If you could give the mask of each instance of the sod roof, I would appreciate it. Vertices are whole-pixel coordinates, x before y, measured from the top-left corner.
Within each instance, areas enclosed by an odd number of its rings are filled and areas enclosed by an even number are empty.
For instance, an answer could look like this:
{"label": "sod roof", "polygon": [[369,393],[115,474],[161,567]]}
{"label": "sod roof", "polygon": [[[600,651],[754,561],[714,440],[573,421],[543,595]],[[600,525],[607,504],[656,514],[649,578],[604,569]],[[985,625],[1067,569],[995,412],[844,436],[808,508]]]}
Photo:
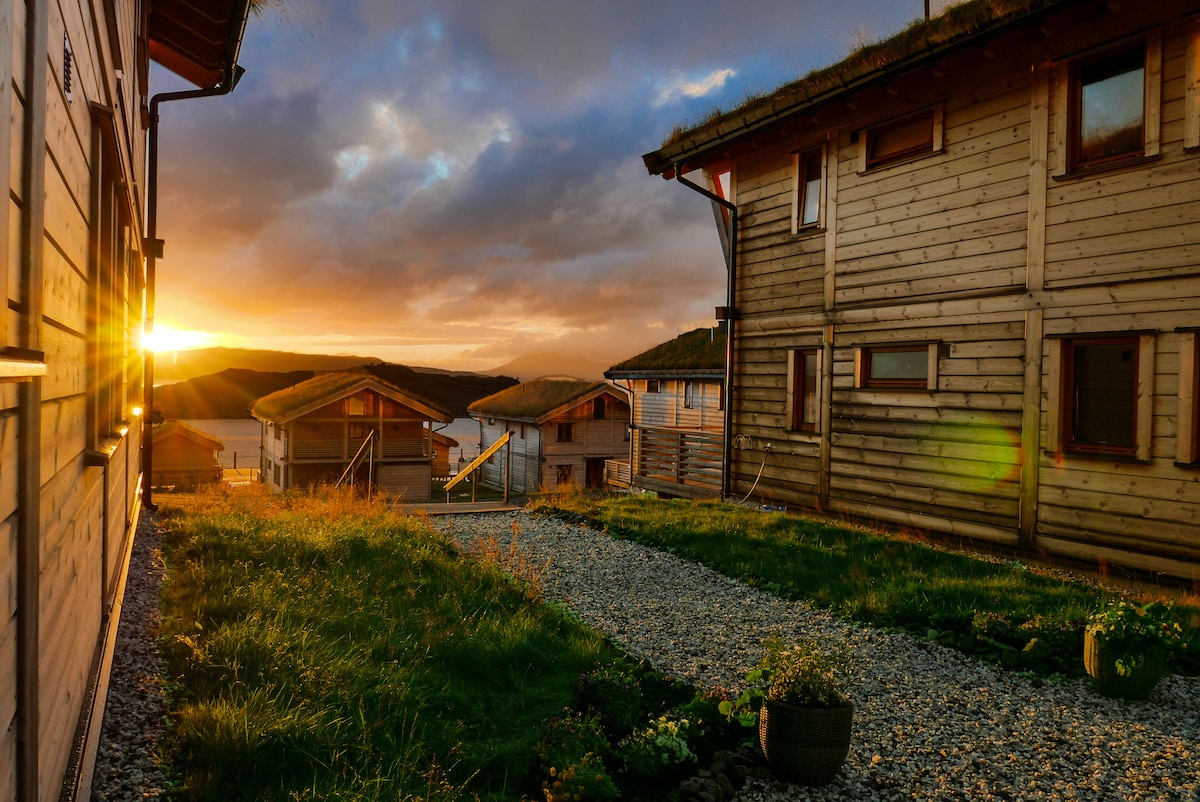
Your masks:
{"label": "sod roof", "polygon": [[701,328],[688,332],[613,366],[603,374],[608,378],[629,378],[649,376],[723,376],[725,368],[726,329],[722,328]]}
{"label": "sod roof", "polygon": [[371,389],[436,421],[449,422],[453,419],[450,413],[408,391],[395,386],[359,369],[350,371],[339,371],[319,374],[308,380],[259,398],[250,410],[255,418],[277,424],[283,424],[330,403],[340,400],[364,389]]}
{"label": "sod roof", "polygon": [[544,378],[516,385],[476,401],[469,406],[469,412],[474,416],[485,416],[536,422],[543,422],[561,409],[568,408],[584,402],[607,391],[611,391],[614,396],[620,392],[605,382],[563,378]]}
{"label": "sod roof", "polygon": [[211,448],[215,451],[223,451],[225,447],[224,443],[220,440],[183,422],[175,420],[169,420],[154,427],[152,437],[155,443],[173,435],[179,435],[195,441]]}
{"label": "sod roof", "polygon": [[650,174],[671,174],[676,163],[694,162],[713,150],[802,113],[807,113],[874,82],[934,60],[947,52],[998,32],[1033,15],[1068,5],[1079,0],[968,0],[928,20],[919,19],[897,34],[882,41],[866,45],[834,65],[814,71],[773,91],[752,99],[732,111],[716,110],[697,125],[676,127],[658,151],[646,154],[643,159]]}

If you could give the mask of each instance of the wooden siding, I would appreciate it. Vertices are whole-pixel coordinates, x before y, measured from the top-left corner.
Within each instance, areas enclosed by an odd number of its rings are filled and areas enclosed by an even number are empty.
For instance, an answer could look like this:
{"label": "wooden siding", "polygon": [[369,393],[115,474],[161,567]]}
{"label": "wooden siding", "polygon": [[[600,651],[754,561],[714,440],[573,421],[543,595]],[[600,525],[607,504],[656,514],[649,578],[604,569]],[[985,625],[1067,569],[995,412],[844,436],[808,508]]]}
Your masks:
{"label": "wooden siding", "polygon": [[[1185,147],[1185,134],[1200,128],[1188,70],[1200,46],[1166,0],[1153,0],[1117,11],[1072,6],[1052,37],[1017,29],[988,43],[988,59],[971,50],[877,88],[869,88],[748,147],[731,149],[741,221],[735,345],[731,495],[754,491],[763,500],[988,541],[997,545],[1193,578],[1200,577],[1200,469],[1181,462],[1177,426],[1196,419],[1194,389],[1180,388],[1179,375],[1194,376],[1194,336],[1200,300],[1200,153]],[[1063,172],[1063,84],[1056,78],[1075,55],[1133,35],[1146,36],[1162,67],[1152,64],[1147,158],[1078,174]],[[1058,351],[1069,336],[1124,333],[1140,338],[1139,449],[1131,460],[1061,448],[1057,417],[1063,401]],[[867,171],[860,170],[861,131],[874,124],[935,104],[944,108],[941,150],[925,156]],[[856,383],[855,363],[865,346],[930,345],[936,375],[931,390],[870,389]],[[793,232],[794,152],[824,144],[828,151],[824,230]],[[788,354],[799,347],[823,350],[820,424],[815,431],[791,431],[788,413]],[[664,427],[675,421],[669,401],[635,393],[635,422]]]}

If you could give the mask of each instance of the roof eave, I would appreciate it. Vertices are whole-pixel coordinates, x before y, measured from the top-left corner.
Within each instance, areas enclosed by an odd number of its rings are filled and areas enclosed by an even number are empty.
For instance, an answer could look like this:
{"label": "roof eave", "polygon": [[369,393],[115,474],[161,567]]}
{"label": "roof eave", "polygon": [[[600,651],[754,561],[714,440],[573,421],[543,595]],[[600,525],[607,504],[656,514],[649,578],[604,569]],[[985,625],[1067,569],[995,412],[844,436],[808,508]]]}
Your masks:
{"label": "roof eave", "polygon": [[252,0],[157,0],[152,4],[149,16],[148,46],[150,58],[167,69],[203,89],[210,89],[234,81],[240,51]]}
{"label": "roof eave", "polygon": [[667,179],[675,178],[676,166],[683,174],[700,166],[717,152],[734,143],[805,113],[810,113],[855,92],[927,65],[949,54],[971,46],[982,40],[1047,15],[1074,0],[1047,0],[1043,6],[1011,18],[998,20],[972,33],[912,52],[883,67],[866,68],[854,75],[849,70],[840,77],[840,82],[826,89],[780,105],[766,100],[750,103],[711,124],[695,129],[679,141],[643,155],[643,161],[650,175],[660,175]]}

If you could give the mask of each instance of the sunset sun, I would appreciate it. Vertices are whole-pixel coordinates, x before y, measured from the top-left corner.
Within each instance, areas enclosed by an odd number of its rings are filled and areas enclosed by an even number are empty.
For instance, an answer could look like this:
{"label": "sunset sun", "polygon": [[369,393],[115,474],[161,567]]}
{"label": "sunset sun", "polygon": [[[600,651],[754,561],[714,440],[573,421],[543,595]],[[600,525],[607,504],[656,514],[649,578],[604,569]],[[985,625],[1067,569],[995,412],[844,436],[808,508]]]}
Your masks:
{"label": "sunset sun", "polygon": [[214,345],[216,336],[208,332],[193,330],[183,330],[174,328],[170,326],[157,325],[152,332],[144,334],[142,338],[142,346],[143,350],[159,353],[189,350],[208,347]]}

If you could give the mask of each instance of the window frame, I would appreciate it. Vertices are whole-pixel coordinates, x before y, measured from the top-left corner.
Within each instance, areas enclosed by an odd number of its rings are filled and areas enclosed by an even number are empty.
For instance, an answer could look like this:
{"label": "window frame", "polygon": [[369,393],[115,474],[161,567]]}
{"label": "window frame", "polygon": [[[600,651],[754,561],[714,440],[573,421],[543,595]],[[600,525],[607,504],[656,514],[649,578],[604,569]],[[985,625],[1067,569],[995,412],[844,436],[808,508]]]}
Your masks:
{"label": "window frame", "polygon": [[[1154,395],[1153,391],[1156,336],[1155,332],[1101,332],[1056,338],[1051,348],[1049,365],[1051,394],[1048,405],[1047,447],[1051,452],[1148,462],[1151,458]],[[1134,406],[1132,415],[1133,441],[1131,446],[1115,446],[1077,441],[1073,432],[1076,414],[1074,410],[1076,349],[1080,347],[1118,344],[1127,343],[1133,346],[1136,360],[1134,371]]]}
{"label": "window frame", "polygon": [[[925,391],[932,392],[937,391],[939,350],[940,343],[910,343],[860,346],[855,351],[855,387],[859,389],[874,389],[908,391]],[[918,378],[882,378],[872,375],[871,365],[873,356],[878,353],[925,353],[925,376]]]}
{"label": "window frame", "polygon": [[661,379],[646,379],[646,394],[661,394]]}
{"label": "window frame", "polygon": [[573,464],[555,464],[556,474],[556,485],[570,484],[574,484],[573,468]]}
{"label": "window frame", "polygon": [[[821,419],[821,398],[822,348],[818,346],[789,349],[788,356],[787,401],[786,405],[787,429],[794,432],[814,433],[819,430]],[[804,365],[808,356],[815,358],[812,394],[813,399],[812,421],[803,420],[806,409],[804,402],[807,392]]]}
{"label": "window frame", "polygon": [[[1162,111],[1161,107],[1163,47],[1161,29],[1156,29],[1134,37],[1123,39],[1086,52],[1072,55],[1057,64],[1055,78],[1054,137],[1054,177],[1062,178],[1117,168],[1158,156],[1160,152]],[[1115,59],[1137,48],[1143,48],[1143,145],[1141,150],[1084,162],[1079,159],[1080,114],[1080,77],[1083,69],[1109,59]]]}
{"label": "window frame", "polygon": [[[557,423],[556,438],[556,442],[574,442],[573,433],[574,435],[574,426],[573,422],[562,422]],[[564,432],[566,436],[564,438]]]}
{"label": "window frame", "polygon": [[[793,154],[793,173],[795,182],[793,193],[792,234],[798,234],[824,230],[826,221],[827,152],[824,144],[817,147],[803,149]],[[816,218],[810,221],[804,220],[804,213],[808,205],[813,159],[818,173],[817,181]]]}
{"label": "window frame", "polygon": [[[922,158],[942,152],[944,148],[944,107],[941,103],[863,129],[859,135],[860,151],[859,173],[863,173]],[[882,155],[872,155],[873,147],[881,135],[889,134],[924,120],[928,116],[931,136],[919,145],[915,145]]]}
{"label": "window frame", "polygon": [[608,417],[606,413],[607,405],[606,396],[600,395],[593,399],[592,404],[592,418],[595,420],[604,420]]}

